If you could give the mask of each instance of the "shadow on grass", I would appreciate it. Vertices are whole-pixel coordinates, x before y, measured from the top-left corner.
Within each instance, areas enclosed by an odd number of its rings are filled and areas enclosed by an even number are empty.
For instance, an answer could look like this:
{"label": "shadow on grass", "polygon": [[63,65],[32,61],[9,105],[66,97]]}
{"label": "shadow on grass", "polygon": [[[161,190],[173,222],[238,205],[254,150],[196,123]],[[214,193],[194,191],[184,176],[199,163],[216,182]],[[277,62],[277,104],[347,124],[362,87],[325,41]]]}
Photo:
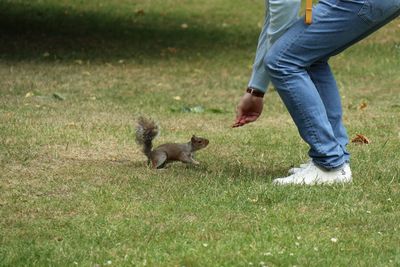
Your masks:
{"label": "shadow on grass", "polygon": [[225,163],[217,165],[209,166],[206,164],[202,164],[198,166],[191,166],[185,167],[191,172],[199,174],[199,176],[204,176],[213,177],[222,181],[235,182],[233,183],[239,182],[240,183],[244,181],[260,181],[269,183],[275,178],[284,176],[287,172],[287,168],[283,167],[278,168],[269,166],[250,166],[245,164],[227,163],[231,159],[222,159],[220,160]]}
{"label": "shadow on grass", "polygon": [[210,165],[205,162],[200,163],[200,165],[185,164],[180,162],[172,162],[167,164],[165,168],[161,169],[153,169],[143,160],[136,161],[128,158],[113,159],[83,158],[72,158],[68,157],[63,160],[74,165],[86,166],[85,169],[91,167],[96,170],[100,170],[105,167],[111,168],[121,174],[128,172],[134,174],[146,170],[151,172],[155,175],[164,175],[177,177],[178,180],[183,174],[186,180],[189,176],[195,179],[212,179],[224,183],[237,183],[254,181],[271,182],[273,178],[281,177],[286,174],[287,168],[283,167],[277,168],[272,168],[268,166],[250,166],[242,164],[228,163],[230,159],[221,159],[221,161],[226,162],[218,167],[213,164]]}
{"label": "shadow on grass", "polygon": [[[105,60],[118,59],[134,59],[139,61],[145,59],[157,59],[171,55],[184,57],[206,53],[215,54],[226,49],[237,48],[244,49],[249,47],[253,48],[258,32],[253,29],[242,31],[235,29],[224,29],[216,25],[211,25],[202,21],[207,21],[207,17],[195,19],[178,14],[166,15],[155,13],[123,13],[126,15],[118,15],[107,10],[93,11],[81,11],[60,6],[49,5],[13,3],[9,2],[0,2],[0,59],[9,60],[42,60],[87,59]],[[187,23],[190,27],[181,27],[182,23]]]}

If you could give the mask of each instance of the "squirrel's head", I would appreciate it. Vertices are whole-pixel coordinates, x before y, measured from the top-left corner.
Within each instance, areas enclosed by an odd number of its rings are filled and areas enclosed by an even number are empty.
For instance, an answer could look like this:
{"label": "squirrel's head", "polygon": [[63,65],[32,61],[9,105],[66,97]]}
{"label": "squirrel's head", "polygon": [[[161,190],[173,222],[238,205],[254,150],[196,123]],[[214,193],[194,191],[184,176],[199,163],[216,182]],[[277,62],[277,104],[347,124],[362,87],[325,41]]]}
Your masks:
{"label": "squirrel's head", "polygon": [[194,134],[191,139],[192,146],[197,150],[203,148],[204,148],[209,144],[209,140],[205,138],[200,137],[196,137]]}

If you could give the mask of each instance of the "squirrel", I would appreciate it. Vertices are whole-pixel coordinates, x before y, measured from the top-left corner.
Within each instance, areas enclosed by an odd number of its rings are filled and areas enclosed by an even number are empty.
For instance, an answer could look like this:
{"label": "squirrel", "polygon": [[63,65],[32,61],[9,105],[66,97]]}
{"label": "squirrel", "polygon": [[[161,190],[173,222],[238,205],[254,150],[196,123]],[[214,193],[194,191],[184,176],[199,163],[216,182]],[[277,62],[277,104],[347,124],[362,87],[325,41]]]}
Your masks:
{"label": "squirrel", "polygon": [[194,152],[204,148],[210,143],[208,139],[193,135],[188,143],[178,144],[180,143],[169,143],[163,144],[153,149],[152,141],[156,138],[159,133],[159,126],[152,120],[144,117],[140,117],[137,122],[136,133],[136,143],[142,146],[142,151],[146,156],[149,164],[151,163],[154,169],[164,168],[167,163],[174,161],[180,161],[184,163],[189,163],[197,165],[200,164],[194,158]]}

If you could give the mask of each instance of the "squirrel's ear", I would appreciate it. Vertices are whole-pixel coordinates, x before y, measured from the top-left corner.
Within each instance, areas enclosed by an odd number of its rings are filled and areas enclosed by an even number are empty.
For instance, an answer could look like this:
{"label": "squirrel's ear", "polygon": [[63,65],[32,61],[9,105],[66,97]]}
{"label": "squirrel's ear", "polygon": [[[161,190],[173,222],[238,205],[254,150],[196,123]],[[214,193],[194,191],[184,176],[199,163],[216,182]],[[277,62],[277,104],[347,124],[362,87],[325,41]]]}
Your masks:
{"label": "squirrel's ear", "polygon": [[193,140],[197,137],[195,135],[192,135],[191,140]]}

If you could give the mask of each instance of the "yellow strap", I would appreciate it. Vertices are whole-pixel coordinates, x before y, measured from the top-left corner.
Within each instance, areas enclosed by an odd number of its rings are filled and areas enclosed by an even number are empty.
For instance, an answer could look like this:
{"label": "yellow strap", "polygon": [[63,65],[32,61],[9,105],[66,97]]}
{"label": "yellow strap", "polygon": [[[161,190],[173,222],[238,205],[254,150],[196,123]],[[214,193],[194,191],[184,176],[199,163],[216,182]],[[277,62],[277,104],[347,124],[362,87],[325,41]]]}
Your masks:
{"label": "yellow strap", "polygon": [[305,19],[305,23],[309,25],[312,23],[312,0],[306,0],[306,4]]}

